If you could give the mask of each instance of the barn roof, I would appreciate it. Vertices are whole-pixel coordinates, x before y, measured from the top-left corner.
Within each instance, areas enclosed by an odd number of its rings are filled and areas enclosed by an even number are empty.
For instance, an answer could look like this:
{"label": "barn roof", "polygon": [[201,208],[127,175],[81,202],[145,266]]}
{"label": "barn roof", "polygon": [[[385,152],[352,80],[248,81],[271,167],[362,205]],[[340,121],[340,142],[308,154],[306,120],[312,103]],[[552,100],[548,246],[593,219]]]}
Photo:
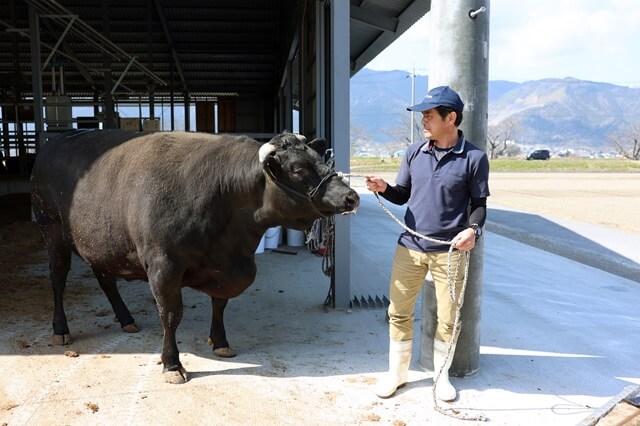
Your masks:
{"label": "barn roof", "polygon": [[[28,6],[33,6],[39,15],[42,62],[46,62],[43,68],[43,96],[54,92],[52,70],[58,71],[64,66],[64,92],[73,96],[90,95],[105,88],[105,70],[111,70],[111,83],[117,85],[115,95],[146,94],[151,86],[156,95],[167,94],[173,89],[178,96],[184,92],[203,95],[250,92],[273,93],[279,84],[289,52],[284,44],[292,31],[305,18],[308,8],[327,7],[328,1],[255,0],[5,0],[0,11],[0,88],[19,87],[22,94],[31,92],[31,56]],[[350,0],[350,54],[352,75],[363,67],[429,10],[431,1],[425,0]]]}

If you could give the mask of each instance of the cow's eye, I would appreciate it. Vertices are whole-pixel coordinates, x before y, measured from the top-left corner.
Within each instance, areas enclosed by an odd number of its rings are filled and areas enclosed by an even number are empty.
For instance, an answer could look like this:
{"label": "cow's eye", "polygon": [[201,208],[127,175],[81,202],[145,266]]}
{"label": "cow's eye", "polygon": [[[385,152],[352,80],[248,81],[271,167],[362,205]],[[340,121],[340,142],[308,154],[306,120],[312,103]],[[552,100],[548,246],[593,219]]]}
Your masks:
{"label": "cow's eye", "polygon": [[296,168],[292,171],[292,175],[295,179],[296,178],[300,179],[304,177],[306,173],[306,170],[303,168],[298,167],[300,168]]}

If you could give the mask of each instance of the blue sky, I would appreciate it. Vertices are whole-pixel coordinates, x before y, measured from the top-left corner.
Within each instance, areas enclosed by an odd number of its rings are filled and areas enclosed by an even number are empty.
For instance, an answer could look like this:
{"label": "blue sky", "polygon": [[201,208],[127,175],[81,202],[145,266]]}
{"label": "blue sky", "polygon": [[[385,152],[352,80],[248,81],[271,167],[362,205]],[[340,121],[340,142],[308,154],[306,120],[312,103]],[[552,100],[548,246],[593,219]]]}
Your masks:
{"label": "blue sky", "polygon": [[[539,79],[572,77],[580,79],[636,87],[640,85],[640,3],[636,0],[538,0],[528,3],[510,0],[490,0],[490,42],[489,79],[520,82]],[[366,67],[376,70],[415,70],[416,74],[428,76],[429,62],[428,54],[429,42],[430,14],[427,14]]]}

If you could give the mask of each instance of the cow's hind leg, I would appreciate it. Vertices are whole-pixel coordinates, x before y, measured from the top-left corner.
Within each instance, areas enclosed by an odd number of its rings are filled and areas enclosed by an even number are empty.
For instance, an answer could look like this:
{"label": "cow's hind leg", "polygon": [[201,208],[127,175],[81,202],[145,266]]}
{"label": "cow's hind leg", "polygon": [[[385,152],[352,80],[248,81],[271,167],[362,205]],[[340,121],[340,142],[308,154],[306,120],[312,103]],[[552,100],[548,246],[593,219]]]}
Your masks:
{"label": "cow's hind leg", "polygon": [[209,343],[213,345],[213,352],[218,356],[226,358],[235,357],[237,353],[230,347],[226,337],[226,333],[224,325],[224,311],[229,299],[226,299],[211,297],[212,305],[212,318],[209,337]]}
{"label": "cow's hind leg", "polygon": [[54,308],[53,327],[54,333],[52,341],[54,345],[67,345],[73,342],[70,335],[63,302],[67,276],[71,265],[71,246],[69,241],[64,238],[64,232],[60,223],[39,223],[41,230],[43,234],[49,257],[49,261],[50,277],[52,286],[54,302]]}
{"label": "cow's hind leg", "polygon": [[107,275],[94,269],[93,271],[99,283],[101,288],[107,297],[113,309],[117,319],[120,323],[122,330],[129,333],[135,333],[139,331],[134,319],[130,313],[119,292],[115,276]]}

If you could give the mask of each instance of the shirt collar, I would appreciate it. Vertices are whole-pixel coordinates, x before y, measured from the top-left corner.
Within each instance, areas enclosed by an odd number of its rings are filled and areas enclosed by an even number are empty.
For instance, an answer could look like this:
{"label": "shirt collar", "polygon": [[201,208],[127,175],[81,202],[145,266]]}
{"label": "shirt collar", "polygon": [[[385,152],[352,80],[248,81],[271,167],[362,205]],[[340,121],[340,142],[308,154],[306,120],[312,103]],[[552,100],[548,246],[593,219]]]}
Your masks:
{"label": "shirt collar", "polygon": [[[456,144],[451,151],[452,153],[459,154],[463,153],[465,146],[466,141],[463,134],[462,130],[458,130],[458,134],[459,138]],[[421,146],[420,150],[426,153],[432,151],[434,147],[434,143],[432,140],[428,140]]]}

